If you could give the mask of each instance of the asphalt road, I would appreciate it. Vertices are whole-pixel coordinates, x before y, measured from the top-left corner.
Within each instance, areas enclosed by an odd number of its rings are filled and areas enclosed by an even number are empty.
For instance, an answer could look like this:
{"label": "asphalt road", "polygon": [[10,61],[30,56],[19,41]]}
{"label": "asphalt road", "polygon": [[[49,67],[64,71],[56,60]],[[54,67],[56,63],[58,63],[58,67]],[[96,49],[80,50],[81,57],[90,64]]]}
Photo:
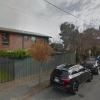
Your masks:
{"label": "asphalt road", "polygon": [[56,90],[51,87],[48,88],[35,95],[30,99],[33,100],[100,100],[100,75],[94,75],[93,81],[91,82],[87,82],[82,85],[79,87],[79,91],[77,95],[71,95],[70,93],[58,90]]}

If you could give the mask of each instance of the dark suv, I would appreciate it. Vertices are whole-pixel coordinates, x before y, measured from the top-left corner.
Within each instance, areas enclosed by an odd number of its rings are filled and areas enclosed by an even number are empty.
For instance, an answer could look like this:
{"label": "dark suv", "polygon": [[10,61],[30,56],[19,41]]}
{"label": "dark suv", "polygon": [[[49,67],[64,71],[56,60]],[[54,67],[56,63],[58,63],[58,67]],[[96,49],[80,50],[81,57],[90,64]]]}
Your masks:
{"label": "dark suv", "polygon": [[63,64],[61,65],[56,67],[53,71],[50,76],[50,85],[57,89],[62,89],[67,90],[73,94],[75,94],[73,95],[77,94],[79,85],[84,82],[86,81],[90,81],[91,82],[93,78],[93,76],[90,70],[83,67],[84,66],[78,65],[71,65]]}
{"label": "dark suv", "polygon": [[100,73],[100,61],[92,59],[88,59],[90,60],[86,60],[83,64],[82,62],[82,66],[87,68],[91,70],[93,74],[94,74],[94,73],[99,75]]}

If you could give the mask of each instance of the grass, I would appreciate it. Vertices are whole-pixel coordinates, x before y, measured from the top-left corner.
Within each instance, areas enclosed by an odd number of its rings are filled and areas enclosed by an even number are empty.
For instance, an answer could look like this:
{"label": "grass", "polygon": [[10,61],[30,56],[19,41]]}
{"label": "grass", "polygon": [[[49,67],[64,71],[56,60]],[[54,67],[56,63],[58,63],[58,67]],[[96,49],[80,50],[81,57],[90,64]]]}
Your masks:
{"label": "grass", "polygon": [[[9,79],[11,79],[14,81],[7,82],[4,83],[6,84],[1,84],[0,87],[0,92],[1,90],[5,90],[11,88],[12,88],[25,84],[27,84],[34,81],[38,81],[39,79],[38,78],[38,74],[34,75],[33,75],[19,79],[16,79],[14,80],[13,79],[10,75],[11,78]],[[44,72],[43,72],[41,76],[42,76],[41,79],[41,80],[47,78],[48,76],[49,78],[52,71],[52,69]]]}
{"label": "grass", "polygon": [[1,70],[0,71],[0,83],[7,81],[9,81],[11,78],[8,74]]}

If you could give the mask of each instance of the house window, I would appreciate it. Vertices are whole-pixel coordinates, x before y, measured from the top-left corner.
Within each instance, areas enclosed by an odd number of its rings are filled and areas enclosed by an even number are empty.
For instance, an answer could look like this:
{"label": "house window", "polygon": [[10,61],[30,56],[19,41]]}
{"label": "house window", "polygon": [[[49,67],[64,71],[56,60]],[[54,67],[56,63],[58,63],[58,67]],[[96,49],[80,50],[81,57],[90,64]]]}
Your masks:
{"label": "house window", "polygon": [[44,40],[45,43],[48,43],[48,39],[46,37]]}
{"label": "house window", "polygon": [[24,36],[24,41],[28,41],[29,37],[28,36]]}
{"label": "house window", "polygon": [[2,45],[9,45],[9,34],[5,33],[3,33],[2,36]]}
{"label": "house window", "polygon": [[36,41],[36,37],[32,36],[31,39],[34,44]]}

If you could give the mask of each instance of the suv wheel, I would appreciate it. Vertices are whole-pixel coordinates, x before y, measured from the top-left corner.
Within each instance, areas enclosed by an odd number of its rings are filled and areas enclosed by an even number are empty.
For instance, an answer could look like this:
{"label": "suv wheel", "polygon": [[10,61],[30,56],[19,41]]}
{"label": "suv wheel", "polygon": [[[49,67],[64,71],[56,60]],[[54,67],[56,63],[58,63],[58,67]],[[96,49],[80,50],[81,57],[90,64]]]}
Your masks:
{"label": "suv wheel", "polygon": [[90,82],[92,82],[93,78],[93,76],[91,72],[88,80]]}
{"label": "suv wheel", "polygon": [[75,95],[78,93],[78,89],[79,85],[77,82],[74,82],[72,86],[72,94]]}

